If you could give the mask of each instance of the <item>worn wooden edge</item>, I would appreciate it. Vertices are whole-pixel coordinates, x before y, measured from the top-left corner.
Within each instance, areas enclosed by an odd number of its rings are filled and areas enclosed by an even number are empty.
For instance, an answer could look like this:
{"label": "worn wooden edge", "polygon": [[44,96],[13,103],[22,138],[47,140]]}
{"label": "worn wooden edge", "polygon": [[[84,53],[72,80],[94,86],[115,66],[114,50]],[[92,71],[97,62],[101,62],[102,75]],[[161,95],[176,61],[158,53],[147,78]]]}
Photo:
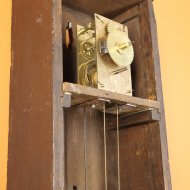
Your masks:
{"label": "worn wooden edge", "polygon": [[34,1],[30,0],[26,1],[16,0],[12,2],[12,14],[11,51],[10,86],[9,124],[8,152],[7,183],[7,190],[13,190],[17,189],[21,190],[25,189],[29,190],[38,189],[52,190],[53,149],[52,142],[52,126],[53,120],[52,111],[53,107],[52,98],[52,45],[52,17],[51,13],[52,7],[51,1]]}
{"label": "worn wooden edge", "polygon": [[[161,116],[158,110],[146,110],[148,111],[144,111],[131,114],[122,116],[119,117],[119,128],[122,129],[127,127],[140,126],[147,123],[159,121],[161,118]],[[117,118],[112,116],[108,116],[108,129],[116,129],[117,127]]]}
{"label": "worn wooden edge", "polygon": [[[157,101],[145,99],[143,99],[131,96],[121,94],[112,92],[105,90],[97,89],[80,85],[66,82],[64,82],[63,85],[63,92],[65,92],[73,94],[82,96],[89,97],[89,101],[90,100],[94,98],[101,98],[106,100],[110,100],[111,102],[120,104],[124,104],[128,103],[133,105],[142,106],[158,109],[160,108],[160,103]],[[82,101],[81,99],[81,103],[83,103]],[[87,100],[86,98],[85,101]]]}
{"label": "worn wooden edge", "polygon": [[63,80],[63,64],[62,31],[62,0],[52,0],[52,6],[53,32],[52,30],[53,36],[52,42],[53,54],[53,177],[53,190],[62,190],[66,189],[65,184],[65,145],[64,132],[65,134],[64,127],[64,115],[63,110],[61,106],[60,99],[62,93],[61,89],[61,85]]}
{"label": "worn wooden edge", "polygon": [[155,17],[153,4],[152,0],[147,0],[148,4],[148,8],[150,19],[150,28],[152,41],[152,45],[154,50],[152,55],[153,55],[155,71],[156,88],[157,94],[157,99],[160,103],[160,112],[162,116],[161,120],[159,121],[160,129],[161,148],[162,152],[162,158],[163,170],[164,180],[165,190],[171,190],[172,188],[171,178],[170,169],[169,159],[168,150],[167,133],[166,129],[165,116],[164,103],[162,89],[161,74],[160,65],[160,61],[158,47],[157,30],[156,19]]}

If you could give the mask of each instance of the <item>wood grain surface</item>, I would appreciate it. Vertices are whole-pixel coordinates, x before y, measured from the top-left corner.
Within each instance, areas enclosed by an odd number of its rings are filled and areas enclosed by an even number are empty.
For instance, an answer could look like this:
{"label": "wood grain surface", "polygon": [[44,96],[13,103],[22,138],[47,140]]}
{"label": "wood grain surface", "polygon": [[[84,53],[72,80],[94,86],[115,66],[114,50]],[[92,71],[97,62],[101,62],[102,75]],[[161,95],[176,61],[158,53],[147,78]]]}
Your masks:
{"label": "wood grain surface", "polygon": [[25,1],[14,0],[12,6],[12,59],[11,68],[10,91],[10,115],[8,159],[8,167],[7,190],[32,190],[36,189],[43,190],[51,190],[53,186],[53,170],[53,137],[52,133],[53,129],[53,85],[53,71],[52,64],[53,60],[52,37],[53,24],[52,15],[52,1],[32,0]]}

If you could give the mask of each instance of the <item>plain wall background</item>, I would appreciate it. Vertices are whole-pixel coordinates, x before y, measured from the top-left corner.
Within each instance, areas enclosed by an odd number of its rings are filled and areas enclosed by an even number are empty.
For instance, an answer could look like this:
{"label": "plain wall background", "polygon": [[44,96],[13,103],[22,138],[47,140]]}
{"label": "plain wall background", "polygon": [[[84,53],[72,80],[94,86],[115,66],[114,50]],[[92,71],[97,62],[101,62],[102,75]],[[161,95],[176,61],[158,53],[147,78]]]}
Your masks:
{"label": "plain wall background", "polygon": [[[190,51],[190,4],[189,0],[178,1],[170,0],[155,0],[154,2],[156,17],[158,28],[158,35],[160,51],[162,77],[166,116],[168,139],[170,162],[172,180],[173,190],[190,190]],[[0,0],[0,190],[6,190],[7,155],[8,133],[8,119],[9,97],[9,79],[10,75],[9,71],[11,59],[11,44],[10,40],[11,34],[11,0]]]}
{"label": "plain wall background", "polygon": [[173,190],[190,190],[190,1],[188,0],[179,1],[175,0],[155,0],[154,2],[158,31],[159,46],[161,62],[161,69],[166,116],[167,133],[168,139],[170,164]]}
{"label": "plain wall background", "polygon": [[11,56],[11,50],[10,52],[11,46],[11,4],[12,0],[0,0],[0,190],[5,190],[6,188],[7,157],[8,132],[8,124],[9,102],[9,84],[10,72],[9,72]]}

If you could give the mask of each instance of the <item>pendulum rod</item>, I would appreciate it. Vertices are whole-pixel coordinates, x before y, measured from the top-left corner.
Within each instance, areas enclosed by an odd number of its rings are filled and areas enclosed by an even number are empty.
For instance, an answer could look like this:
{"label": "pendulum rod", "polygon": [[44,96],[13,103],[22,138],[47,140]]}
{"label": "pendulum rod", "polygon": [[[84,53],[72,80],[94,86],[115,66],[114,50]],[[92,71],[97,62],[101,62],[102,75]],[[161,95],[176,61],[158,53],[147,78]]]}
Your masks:
{"label": "pendulum rod", "polygon": [[87,186],[87,131],[86,127],[87,129],[86,122],[86,111],[84,107],[84,116],[83,120],[84,124],[84,168],[85,166],[84,170],[85,184],[85,190],[86,190]]}
{"label": "pendulum rod", "polygon": [[106,111],[105,108],[106,110],[105,105],[105,101],[103,105],[103,110],[104,124],[104,152],[105,166],[105,190],[107,190],[107,154],[106,139],[106,125],[105,118],[106,120],[105,111]]}
{"label": "pendulum rod", "polygon": [[118,166],[118,190],[120,190],[120,151],[119,148],[120,150],[120,146],[119,131],[119,108],[117,104],[117,156],[118,164],[117,162]]}

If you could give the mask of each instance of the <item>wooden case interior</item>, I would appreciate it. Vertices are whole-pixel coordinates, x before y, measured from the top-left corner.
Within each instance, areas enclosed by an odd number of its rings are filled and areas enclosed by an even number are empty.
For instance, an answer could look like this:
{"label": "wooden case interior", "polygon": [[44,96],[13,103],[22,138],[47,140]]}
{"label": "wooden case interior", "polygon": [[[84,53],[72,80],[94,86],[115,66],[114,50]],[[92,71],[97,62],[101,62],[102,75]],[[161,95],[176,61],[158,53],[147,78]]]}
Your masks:
{"label": "wooden case interior", "polygon": [[[63,0],[62,14],[63,16],[63,73],[64,82],[69,82],[76,83],[76,24],[85,25],[93,20],[93,14],[96,13],[127,25],[130,39],[134,42],[134,46],[135,58],[132,64],[132,76],[133,96],[141,98],[156,100],[156,95],[154,83],[154,75],[153,60],[151,63],[151,39],[148,38],[150,34],[148,16],[148,8],[147,1],[135,0],[117,0],[119,1],[107,0],[90,1],[82,0]],[[64,109],[65,147],[65,169],[66,189],[80,190],[91,189],[105,190],[105,167],[104,156],[103,113],[96,110],[72,107],[68,109]],[[120,181],[122,190],[131,189],[163,189],[163,184],[160,141],[158,121],[147,123],[141,123],[133,126],[120,128],[120,173],[121,177]],[[116,115],[110,115],[106,115],[107,169],[108,190],[114,190],[118,189],[117,163],[118,159],[117,150],[117,137],[116,130],[110,129],[110,120],[116,119]],[[70,51],[66,46],[65,37],[65,33],[68,22],[72,22],[73,36],[73,46]]]}

